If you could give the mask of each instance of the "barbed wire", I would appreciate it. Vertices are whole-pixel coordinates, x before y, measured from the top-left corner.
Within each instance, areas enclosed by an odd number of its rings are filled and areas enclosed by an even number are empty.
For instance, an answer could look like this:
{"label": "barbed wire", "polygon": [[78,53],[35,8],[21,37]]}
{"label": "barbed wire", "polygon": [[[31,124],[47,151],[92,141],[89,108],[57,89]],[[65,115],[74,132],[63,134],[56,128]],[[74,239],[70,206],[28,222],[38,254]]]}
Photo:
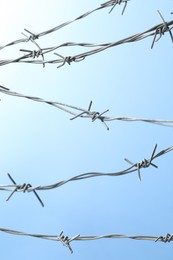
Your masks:
{"label": "barbed wire", "polygon": [[[159,11],[160,16],[164,22],[142,33],[136,34],[116,42],[96,44],[92,43],[82,43],[68,42],[53,47],[43,48],[35,41],[40,38],[40,37],[56,31],[68,25],[89,15],[94,12],[107,7],[112,7],[109,13],[114,9],[116,5],[124,3],[124,7],[122,13],[123,14],[129,0],[115,0],[113,1],[108,1],[102,4],[97,8],[82,15],[73,20],[62,24],[54,28],[38,34],[35,34],[26,29],[23,29],[30,35],[23,34],[25,38],[14,41],[6,45],[0,47],[0,50],[7,47],[17,44],[31,41],[36,46],[38,50],[34,50],[20,49],[21,52],[25,52],[26,54],[14,59],[4,60],[0,60],[0,66],[6,65],[12,63],[21,62],[25,63],[38,64],[45,66],[45,64],[61,64],[56,68],[60,68],[66,64],[70,65],[73,62],[79,62],[83,60],[87,57],[103,51],[111,47],[117,46],[121,44],[139,41],[144,39],[150,36],[154,36],[151,46],[152,49],[155,43],[168,31],[173,43],[173,38],[170,26],[173,25],[173,21],[165,22]],[[119,176],[135,172],[137,171],[139,179],[141,180],[141,175],[140,171],[142,168],[146,168],[150,166],[157,167],[153,162],[154,159],[173,150],[173,146],[159,152],[160,153],[155,154],[157,145],[154,146],[151,157],[138,163],[134,163],[125,158],[125,161],[131,165],[130,167],[122,171],[111,173],[107,173],[93,172],[81,174],[54,184],[45,186],[34,186],[25,183],[21,185],[17,184],[8,172],[8,178],[12,181],[13,185],[0,185],[0,190],[5,191],[11,191],[10,195],[7,199],[7,202],[15,192],[33,192],[43,208],[44,204],[36,191],[43,190],[48,190],[57,188],[69,182],[74,181],[81,180],[89,178],[105,176]],[[140,118],[122,117],[107,117],[103,115],[110,110],[107,110],[101,113],[99,112],[91,111],[92,101],[90,103],[88,109],[85,109],[58,102],[51,101],[42,99],[38,97],[28,96],[11,91],[4,87],[0,86],[0,92],[4,94],[30,99],[34,101],[46,103],[56,107],[72,115],[71,121],[79,117],[84,118],[90,118],[93,122],[98,119],[105,125],[108,130],[110,130],[106,123],[106,121],[118,120],[127,121],[140,121],[167,126],[173,126],[173,120],[160,120]],[[90,240],[122,238],[137,240],[151,241],[168,243],[173,241],[173,235],[168,233],[164,236],[148,236],[134,235],[114,234],[91,236],[80,236],[79,234],[72,237],[64,236],[63,231],[58,235],[33,234],[9,229],[4,228],[0,228],[0,231],[3,232],[14,235],[20,235],[60,242],[73,253],[73,250],[70,244],[73,241],[86,241]],[[63,56],[58,53],[54,54],[60,58],[51,60],[45,60],[45,55],[63,47],[73,47],[71,46],[91,47],[96,49],[72,56]],[[68,109],[73,109],[79,113],[76,113]],[[38,60],[41,55],[42,60]],[[27,60],[31,58],[33,60]]]}
{"label": "barbed wire", "polygon": [[7,199],[6,201],[7,201],[11,198],[14,193],[19,192],[34,192],[35,195],[43,207],[44,207],[44,205],[42,201],[36,192],[37,191],[54,189],[66,184],[69,182],[82,180],[95,177],[101,177],[105,176],[110,177],[121,176],[123,175],[132,173],[137,171],[138,173],[139,180],[141,180],[141,177],[140,170],[144,168],[148,168],[150,166],[154,166],[152,167],[158,168],[158,166],[153,163],[153,160],[173,150],[173,146],[170,147],[163,150],[162,150],[156,154],[155,155],[156,152],[157,144],[156,144],[149,159],[145,159],[138,163],[133,163],[129,160],[125,158],[125,161],[132,165],[131,166],[121,171],[111,173],[91,172],[81,174],[77,175],[65,180],[49,185],[41,186],[42,185],[34,186],[30,185],[32,184],[27,184],[25,183],[21,185],[22,184],[16,184],[16,183],[9,173],[8,172],[8,176],[12,182],[12,184],[4,185],[0,185],[0,191],[10,191],[11,193]]}
{"label": "barbed wire", "polygon": [[15,45],[21,43],[25,43],[31,40],[33,42],[41,37],[51,33],[55,32],[60,29],[67,26],[76,21],[84,18],[95,12],[105,8],[112,7],[109,13],[114,9],[116,5],[119,5],[124,4],[124,7],[122,12],[122,16],[123,14],[127,5],[127,2],[131,0],[112,0],[105,2],[98,7],[79,16],[74,19],[63,23],[51,29],[38,33],[33,33],[30,31],[26,29],[23,30],[29,34],[29,37],[22,33],[25,37],[26,38],[19,39],[11,42],[5,45],[1,46],[0,45],[0,50],[1,50],[7,47]]}
{"label": "barbed wire", "polygon": [[[139,41],[151,36],[154,36],[151,46],[152,49],[155,43],[160,40],[161,37],[167,32],[169,32],[172,43],[173,41],[173,36],[171,31],[173,28],[169,26],[173,25],[173,19],[167,23],[159,11],[158,10],[159,15],[162,19],[163,23],[157,25],[141,33],[138,33],[129,37],[114,42],[108,43],[102,43],[98,44],[94,43],[87,43],[67,42],[53,47],[41,48],[35,41],[39,36],[32,37],[31,39],[34,44],[38,47],[38,50],[32,50],[20,49],[20,51],[28,53],[20,57],[13,59],[4,60],[0,60],[0,66],[18,62],[34,64],[40,64],[44,66],[47,64],[54,64],[61,63],[57,68],[64,66],[67,62],[69,65],[73,62],[79,62],[83,60],[87,57],[96,54],[105,50],[109,48],[117,46],[121,44],[134,42]],[[59,57],[58,59],[45,60],[44,57],[45,54],[52,52],[63,47],[73,47],[71,46],[91,47],[95,49],[75,55],[71,56],[64,56],[58,53],[53,53]],[[42,59],[34,59],[40,57],[38,56],[42,56]],[[28,32],[33,35],[31,32],[25,29]]]}
{"label": "barbed wire", "polygon": [[0,232],[2,232],[14,235],[27,236],[31,237],[36,238],[44,239],[52,241],[58,241],[62,243],[63,245],[69,249],[72,254],[73,252],[73,251],[70,244],[73,241],[85,241],[103,239],[112,239],[116,238],[120,239],[125,238],[127,239],[151,241],[168,243],[173,241],[173,235],[172,235],[168,233],[164,236],[154,236],[134,235],[114,234],[103,235],[93,236],[80,236],[79,234],[72,237],[65,236],[63,233],[63,231],[59,234],[61,235],[52,235],[38,234],[34,234],[18,231],[4,228],[0,228]]}
{"label": "barbed wire", "polygon": [[71,105],[63,103],[56,101],[46,100],[39,97],[31,96],[26,95],[11,91],[10,90],[9,88],[4,87],[0,85],[0,93],[1,93],[12,96],[25,98],[34,101],[48,104],[49,105],[53,106],[70,114],[73,116],[70,120],[73,120],[79,117],[82,118],[89,118],[93,122],[97,120],[100,120],[106,128],[108,130],[110,129],[109,128],[106,122],[118,120],[119,121],[126,121],[130,122],[135,121],[140,121],[159,125],[173,127],[173,120],[154,119],[144,118],[140,118],[121,116],[113,116],[109,117],[104,115],[106,113],[110,110],[108,109],[102,112],[91,111],[92,102],[91,100],[87,109],[86,109]]}

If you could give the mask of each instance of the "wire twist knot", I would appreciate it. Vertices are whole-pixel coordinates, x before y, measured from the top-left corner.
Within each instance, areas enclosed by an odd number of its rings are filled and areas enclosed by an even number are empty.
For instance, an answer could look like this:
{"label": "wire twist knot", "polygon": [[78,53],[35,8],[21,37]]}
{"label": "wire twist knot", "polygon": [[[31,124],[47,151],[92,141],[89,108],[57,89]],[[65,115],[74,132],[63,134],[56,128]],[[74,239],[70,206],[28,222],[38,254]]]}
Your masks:
{"label": "wire twist knot", "polygon": [[142,168],[146,168],[150,166],[151,164],[151,162],[149,160],[145,159],[140,162],[135,164],[134,166],[139,167],[141,169]]}
{"label": "wire twist knot", "polygon": [[152,162],[154,158],[154,155],[157,147],[157,143],[154,148],[151,156],[150,159],[146,160],[148,159],[145,159],[138,163],[135,163],[135,164],[129,160],[125,158],[125,161],[132,165],[132,167],[137,167],[138,172],[138,176],[141,182],[141,178],[140,169],[149,167],[151,165],[156,168],[157,168],[159,167],[152,163]]}
{"label": "wire twist knot", "polygon": [[39,35],[31,32],[32,31],[30,31],[26,29],[24,29],[26,32],[30,34],[29,37],[24,34],[22,35],[26,36],[28,41],[36,41],[34,40],[39,39]]}
{"label": "wire twist knot", "polygon": [[64,66],[67,62],[70,66],[72,62],[79,62],[85,59],[85,57],[81,56],[82,57],[68,56],[65,57],[57,53],[53,53],[62,59],[56,61],[59,63],[63,63],[61,64],[56,68],[59,68],[63,66]]}
{"label": "wire twist knot", "polygon": [[70,245],[70,242],[74,240],[81,235],[77,235],[71,238],[67,237],[69,236],[64,236],[63,234],[63,230],[58,237],[58,238],[64,246],[68,247],[71,253],[73,253],[73,251]]}
{"label": "wire twist knot", "polygon": [[35,51],[37,50],[32,51],[31,54],[32,58],[38,57],[37,58],[41,55],[43,55],[42,50],[40,48],[39,50]]}
{"label": "wire twist knot", "polygon": [[110,14],[118,3],[120,6],[123,2],[125,4],[123,9],[122,14],[123,16],[126,7],[127,5],[127,1],[130,1],[128,0],[112,0],[108,1],[100,5],[104,7],[113,6],[109,12]]}
{"label": "wire twist knot", "polygon": [[108,109],[105,111],[101,113],[99,112],[92,112],[91,110],[92,102],[91,100],[88,108],[88,109],[78,114],[72,118],[70,119],[72,120],[76,119],[78,117],[84,117],[85,113],[88,117],[92,118],[91,119],[93,123],[96,119],[102,120],[101,121],[105,126],[107,129],[108,131],[109,129],[109,128],[105,122],[104,121],[104,116],[101,116],[110,110]]}
{"label": "wire twist knot", "polygon": [[9,173],[8,172],[8,176],[12,182],[15,186],[15,188],[14,189],[6,200],[6,201],[10,201],[9,200],[15,192],[23,192],[25,193],[26,191],[29,192],[33,191],[38,200],[42,206],[43,208],[44,206],[44,205],[41,199],[35,190],[29,189],[33,186],[31,184],[27,184],[25,183],[21,185],[17,185],[16,183]]}
{"label": "wire twist knot", "polygon": [[173,241],[173,235],[172,235],[168,233],[166,236],[159,236],[155,241],[155,242],[159,241],[164,242],[164,243]]}
{"label": "wire twist knot", "polygon": [[[171,31],[172,27],[171,29],[168,24],[164,19],[161,13],[158,11],[159,14],[163,22],[164,23],[160,25],[156,28],[153,41],[151,47],[152,48],[154,47],[154,43],[160,40],[162,36],[163,36],[165,32],[169,32],[172,42],[173,42],[173,36]],[[157,35],[159,35],[158,37],[157,39]]]}
{"label": "wire twist knot", "polygon": [[104,124],[108,131],[109,129],[109,128],[105,122],[104,120],[104,116],[101,116],[110,110],[109,109],[105,110],[105,111],[101,113],[97,112],[92,112],[91,115],[92,122],[93,122],[98,119]]}
{"label": "wire twist knot", "polygon": [[40,49],[36,51],[37,50],[32,50],[34,51],[30,50],[20,49],[20,51],[27,52],[29,53],[29,57],[32,57],[33,59],[37,58],[41,55],[43,57],[42,49],[40,47]]}

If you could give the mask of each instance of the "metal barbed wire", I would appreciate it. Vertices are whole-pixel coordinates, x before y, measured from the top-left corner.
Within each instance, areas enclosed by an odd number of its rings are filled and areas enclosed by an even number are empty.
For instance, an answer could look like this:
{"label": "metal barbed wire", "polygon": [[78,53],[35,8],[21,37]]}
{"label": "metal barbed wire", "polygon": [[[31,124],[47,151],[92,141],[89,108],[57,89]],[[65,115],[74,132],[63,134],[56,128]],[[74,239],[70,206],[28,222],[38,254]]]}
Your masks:
{"label": "metal barbed wire", "polygon": [[124,9],[123,7],[122,15],[123,15],[127,5],[127,2],[131,0],[112,0],[105,2],[98,7],[79,16],[74,19],[63,23],[51,29],[38,33],[33,33],[30,31],[26,29],[23,30],[29,34],[29,37],[22,33],[25,37],[26,38],[19,39],[11,42],[5,45],[1,46],[0,45],[0,50],[1,50],[7,47],[15,45],[21,43],[25,43],[31,40],[32,42],[40,38],[41,37],[51,33],[55,32],[60,29],[67,26],[76,21],[84,18],[97,11],[105,8],[112,7],[109,12],[110,14],[117,4],[118,5],[124,4]]}
{"label": "metal barbed wire", "polygon": [[42,201],[36,192],[37,191],[49,190],[57,188],[70,182],[96,177],[101,177],[105,176],[110,177],[121,176],[127,174],[133,173],[137,171],[139,179],[141,182],[141,177],[140,170],[144,168],[148,168],[149,166],[153,166],[154,168],[158,168],[158,166],[153,163],[153,160],[173,150],[173,146],[170,147],[163,150],[162,150],[156,154],[154,153],[156,152],[157,144],[156,144],[149,159],[145,159],[138,163],[133,163],[129,160],[125,158],[125,161],[132,165],[131,166],[124,170],[116,172],[111,173],[91,172],[81,174],[77,175],[65,180],[49,185],[41,186],[42,185],[34,186],[30,185],[32,184],[27,184],[25,183],[21,185],[22,184],[16,184],[16,183],[9,173],[8,172],[8,177],[9,177],[13,184],[4,185],[0,185],[0,191],[10,191],[11,193],[7,199],[5,200],[7,201],[11,198],[14,193],[19,192],[34,192],[35,195],[43,207],[44,207],[44,205]]}
{"label": "metal barbed wire", "polygon": [[[42,49],[35,41],[40,37],[53,32],[75,21],[85,17],[96,11],[107,7],[112,6],[110,13],[116,5],[124,3],[124,7],[122,13],[123,15],[128,0],[116,0],[112,1],[108,1],[97,8],[80,16],[73,20],[56,27],[50,30],[38,34],[34,34],[25,28],[25,31],[31,35],[26,37],[26,38],[15,41],[0,47],[0,50],[6,47],[23,42],[27,42],[31,40],[38,48],[38,50],[26,50],[22,49],[20,50],[29,53],[13,60],[4,60],[0,61],[0,66],[16,62],[21,62],[37,64],[41,64],[44,66],[48,63],[57,64],[55,63],[60,63],[58,67],[64,66],[67,62],[69,65],[73,62],[79,62],[83,60],[88,56],[92,55],[123,43],[138,41],[150,36],[154,36],[151,47],[152,49],[156,41],[157,41],[163,36],[165,32],[169,32],[170,36],[173,42],[173,37],[171,31],[173,27],[169,28],[169,26],[173,24],[173,21],[168,22],[164,22],[151,31],[144,32],[143,35],[137,34],[117,42],[100,44],[82,43],[70,43],[70,42],[54,47],[46,48]],[[93,177],[106,176],[118,176],[138,171],[138,176],[141,181],[140,169],[149,167],[151,165],[156,168],[158,167],[151,162],[156,158],[168,152],[173,150],[173,146],[159,152],[155,155],[157,145],[156,145],[149,160],[145,159],[139,163],[134,164],[126,158],[125,160],[132,166],[127,169],[126,170],[114,173],[87,173],[79,175],[52,185],[34,187],[30,184],[17,185],[9,173],[8,176],[14,185],[5,185],[4,188],[0,184],[0,190],[13,191],[7,199],[8,201],[15,192],[33,192],[43,207],[44,205],[37,193],[36,190],[48,190],[56,188],[65,184],[71,181],[80,180]],[[104,123],[107,129],[109,129],[105,121],[117,120],[132,121],[140,121],[169,126],[173,126],[173,120],[164,120],[146,119],[122,117],[106,117],[102,115],[109,111],[107,110],[102,113],[96,112],[91,112],[90,109],[93,102],[90,102],[88,110],[83,109],[57,102],[47,101],[37,97],[26,96],[15,92],[12,92],[8,89],[0,86],[0,92],[6,94],[2,90],[8,91],[8,95],[10,95],[27,98],[35,101],[47,103],[73,115],[74,116],[71,120],[75,119],[78,117],[87,118],[91,118],[93,122],[97,119]],[[26,236],[60,242],[73,253],[70,243],[73,241],[84,241],[111,238],[125,238],[137,240],[145,240],[158,242],[158,241],[166,243],[173,241],[173,235],[168,233],[164,236],[147,236],[135,235],[113,234],[93,236],[80,236],[79,234],[72,237],[65,236],[62,231],[59,235],[32,234],[4,228],[0,228],[0,231],[10,234]],[[55,53],[60,59],[48,61],[44,60],[44,55],[49,52],[51,52],[58,48],[67,46],[74,46],[93,47],[102,46],[102,47],[91,51],[82,53],[74,56],[69,56],[65,57],[57,53]],[[64,108],[67,107],[81,111],[79,115]],[[38,58],[42,55],[42,60],[24,60],[30,58]]]}
{"label": "metal barbed wire", "polygon": [[67,247],[70,251],[72,254],[73,252],[73,250],[70,244],[73,241],[85,241],[103,239],[113,239],[117,238],[120,239],[124,238],[128,239],[139,240],[149,241],[160,242],[168,243],[173,241],[173,235],[172,235],[168,233],[164,236],[154,236],[134,235],[114,234],[101,235],[93,236],[95,235],[85,236],[81,236],[78,234],[70,238],[70,237],[64,235],[62,230],[62,233],[61,231],[60,235],[52,235],[38,234],[34,234],[18,231],[4,228],[0,228],[0,232],[2,232],[14,235],[27,236],[35,238],[38,238],[53,241],[57,241],[61,242],[63,246]]}
{"label": "metal barbed wire", "polygon": [[109,128],[106,122],[111,121],[116,121],[114,120],[121,121],[126,121],[130,122],[135,121],[139,121],[165,126],[173,127],[173,120],[155,119],[144,118],[140,118],[121,116],[110,116],[110,117],[103,115],[109,111],[109,109],[106,110],[102,112],[91,111],[92,102],[91,100],[87,109],[86,109],[71,105],[56,101],[46,100],[39,97],[31,96],[22,94],[12,91],[11,92],[9,88],[4,87],[0,85],[0,93],[1,93],[12,96],[25,98],[34,101],[48,104],[49,105],[53,106],[70,114],[73,116],[70,120],[73,120],[79,117],[82,118],[89,118],[93,122],[97,120],[100,120],[106,128],[108,130],[110,129]]}
{"label": "metal barbed wire", "polygon": [[[20,57],[13,59],[4,60],[0,60],[0,66],[6,65],[11,63],[22,62],[20,63],[40,64],[44,66],[47,64],[55,64],[60,63],[60,64],[57,68],[64,66],[67,62],[70,66],[72,62],[79,62],[83,60],[87,57],[96,54],[105,50],[109,48],[117,46],[126,43],[130,43],[142,40],[148,37],[153,36],[154,36],[151,46],[151,48],[153,48],[155,43],[160,40],[161,37],[167,32],[169,32],[172,43],[173,41],[173,36],[171,31],[173,28],[169,26],[173,25],[173,19],[167,23],[159,11],[158,12],[159,14],[163,22],[163,23],[157,25],[141,33],[138,33],[129,37],[120,40],[115,42],[107,43],[102,43],[98,44],[94,43],[87,43],[67,42],[53,47],[41,48],[37,43],[38,50],[31,50],[21,49],[19,50],[28,53]],[[90,47],[95,48],[89,51],[81,53],[76,55],[64,56],[58,53],[53,53],[59,57],[58,59],[45,60],[44,57],[45,54],[52,52],[63,47],[71,47],[73,46]],[[39,56],[42,56],[42,60],[38,59],[37,60],[34,58],[39,58]],[[33,59],[28,59],[28,58],[32,58]],[[33,40],[31,41],[35,41],[35,39]]]}

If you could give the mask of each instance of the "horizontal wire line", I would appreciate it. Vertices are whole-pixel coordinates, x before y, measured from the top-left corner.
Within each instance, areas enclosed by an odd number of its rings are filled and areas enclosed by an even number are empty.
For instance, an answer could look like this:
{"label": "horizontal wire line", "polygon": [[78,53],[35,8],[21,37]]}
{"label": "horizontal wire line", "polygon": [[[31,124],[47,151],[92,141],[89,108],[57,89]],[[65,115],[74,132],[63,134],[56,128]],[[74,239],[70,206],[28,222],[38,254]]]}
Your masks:
{"label": "horizontal wire line", "polygon": [[110,173],[93,172],[85,173],[77,175],[65,180],[49,185],[41,186],[42,185],[32,186],[31,184],[27,184],[25,183],[21,185],[16,184],[16,183],[9,173],[8,172],[8,177],[9,177],[13,184],[9,185],[0,185],[0,190],[3,191],[11,191],[11,193],[7,200],[8,201],[15,192],[34,192],[35,195],[43,207],[44,205],[42,201],[36,192],[36,191],[45,190],[49,190],[57,188],[68,183],[69,182],[75,181],[82,180],[95,177],[101,177],[105,176],[112,177],[119,176],[132,173],[137,171],[139,179],[141,180],[141,175],[140,170],[143,168],[147,168],[150,166],[154,166],[152,167],[158,168],[158,166],[153,163],[153,160],[173,150],[173,146],[170,147],[166,149],[162,150],[156,154],[155,154],[157,146],[157,144],[156,144],[149,159],[145,159],[142,161],[138,163],[134,163],[132,162],[127,159],[124,160],[130,164],[131,164],[131,166],[124,170],[116,172]]}
{"label": "horizontal wire line", "polygon": [[[171,31],[173,27],[169,28],[169,26],[173,25],[173,20],[172,20],[168,22],[164,22],[153,27],[145,31],[120,40],[115,42],[107,43],[102,43],[98,44],[94,43],[81,43],[69,42],[61,44],[57,46],[44,48],[42,50],[40,47],[38,51],[21,50],[26,51],[31,53],[24,55],[18,58],[9,60],[0,60],[0,66],[10,64],[8,63],[21,62],[35,64],[40,64],[44,65],[49,63],[50,64],[55,64],[60,63],[62,64],[57,67],[59,68],[67,63],[70,65],[72,61],[77,62],[84,60],[87,57],[103,51],[109,48],[117,46],[121,44],[139,41],[144,39],[150,36],[154,36],[154,38],[151,47],[153,48],[155,42],[159,40],[164,34],[165,32],[169,32],[172,41],[173,43],[173,36]],[[42,55],[42,57],[47,53],[55,50],[62,47],[69,47],[67,46],[72,46],[93,47],[98,47],[99,45],[99,48],[95,49],[72,56],[63,57],[62,55],[56,53],[54,53],[60,57],[60,59],[47,60],[33,60],[35,59],[29,60],[24,60],[30,58],[28,57],[34,58],[39,56]],[[159,35],[157,39],[155,38]],[[38,55],[35,54],[37,53]]]}
{"label": "horizontal wire line", "polygon": [[[170,28],[171,25],[173,25],[173,20],[166,22],[160,12],[158,11],[159,15],[163,22],[141,33],[138,33],[129,37],[114,42],[108,43],[102,43],[98,44],[94,43],[86,43],[68,42],[52,47],[41,48],[35,41],[40,37],[55,31],[77,20],[81,19],[98,10],[111,6],[115,7],[118,4],[125,3],[125,7],[128,0],[112,0],[100,5],[99,7],[82,15],[71,21],[62,24],[54,28],[41,33],[36,35],[25,29],[30,35],[29,39],[25,34],[26,38],[24,39],[18,40],[1,47],[0,46],[0,50],[6,47],[23,41],[24,42],[30,41],[35,44],[38,50],[32,50],[34,51],[21,49],[19,50],[28,53],[18,58],[5,60],[0,60],[0,66],[6,65],[12,63],[20,62],[24,63],[39,64],[43,65],[43,67],[47,64],[55,64],[59,63],[60,64],[57,68],[64,66],[66,63],[71,64],[71,62],[79,62],[83,60],[87,57],[103,51],[109,48],[117,46],[121,44],[139,41],[144,39],[150,36],[154,36],[151,46],[152,49],[155,43],[166,33],[164,32],[169,32],[172,41],[173,43],[173,36],[171,31],[173,27]],[[50,52],[52,52],[63,47],[70,47],[74,46],[91,47],[95,49],[72,56],[68,56],[64,57],[57,53],[53,53],[59,57],[59,59],[55,59],[47,60],[44,59],[44,55]],[[41,60],[37,59],[39,56],[43,56]],[[32,60],[28,59],[32,57]]]}
{"label": "horizontal wire line", "polygon": [[0,232],[3,232],[14,235],[27,236],[35,238],[46,239],[46,240],[57,241],[61,242],[64,246],[68,247],[71,253],[73,253],[73,251],[70,245],[71,242],[74,241],[85,241],[103,239],[114,239],[116,238],[121,239],[123,238],[137,240],[144,240],[153,241],[157,242],[158,241],[166,243],[167,242],[172,242],[173,240],[173,235],[169,234],[166,234],[166,236],[154,236],[134,235],[114,234],[103,235],[93,236],[80,236],[79,234],[71,238],[68,237],[63,235],[63,232],[60,233],[60,235],[50,235],[38,234],[34,234],[18,231],[4,228],[0,228]]}
{"label": "horizontal wire line", "polygon": [[[88,108],[86,109],[71,105],[63,103],[56,101],[46,100],[39,97],[32,96],[26,95],[11,91],[7,88],[0,85],[0,93],[1,93],[12,96],[24,98],[29,99],[33,101],[44,103],[55,107],[74,116],[74,117],[70,119],[73,120],[79,117],[82,118],[90,118],[93,122],[97,120],[97,119],[100,120],[106,127],[108,131],[110,129],[109,128],[106,123],[106,122],[111,121],[116,121],[114,120],[121,121],[126,121],[130,122],[135,121],[139,121],[165,126],[173,127],[173,120],[158,119],[140,118],[122,116],[110,117],[102,115],[109,111],[109,110],[103,111],[105,112],[91,111],[90,108],[91,110],[92,101],[90,102],[89,109]],[[78,112],[71,111],[74,110]]]}

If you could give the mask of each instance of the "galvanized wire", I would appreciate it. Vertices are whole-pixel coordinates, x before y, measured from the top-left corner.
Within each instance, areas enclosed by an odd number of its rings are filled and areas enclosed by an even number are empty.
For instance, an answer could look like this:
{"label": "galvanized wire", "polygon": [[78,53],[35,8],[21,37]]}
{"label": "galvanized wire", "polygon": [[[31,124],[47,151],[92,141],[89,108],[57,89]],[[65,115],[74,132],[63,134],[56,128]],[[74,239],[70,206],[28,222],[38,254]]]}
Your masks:
{"label": "galvanized wire", "polygon": [[31,237],[36,238],[44,239],[52,241],[58,241],[62,243],[65,247],[69,248],[70,252],[73,253],[73,251],[70,244],[73,241],[85,241],[103,239],[112,239],[116,238],[121,239],[123,238],[136,240],[153,241],[157,242],[158,241],[166,243],[167,242],[172,242],[173,240],[173,235],[169,234],[169,233],[164,236],[155,236],[133,235],[115,234],[101,235],[93,236],[95,235],[85,236],[80,236],[79,234],[72,237],[64,236],[63,232],[60,233],[60,235],[52,235],[38,234],[34,234],[18,231],[4,228],[0,228],[0,232],[3,232],[14,235],[27,236]]}
{"label": "galvanized wire", "polygon": [[[21,49],[19,50],[28,53],[14,59],[0,60],[0,66],[18,62],[36,64],[40,64],[44,66],[49,63],[50,64],[60,64],[57,68],[64,66],[67,62],[69,65],[73,62],[79,62],[83,60],[87,57],[103,51],[109,48],[117,46],[126,43],[130,43],[142,40],[150,36],[154,36],[151,46],[152,49],[154,45],[166,32],[169,32],[172,43],[173,41],[173,36],[171,31],[173,27],[169,27],[173,24],[173,20],[166,22],[160,12],[158,12],[163,22],[141,33],[138,33],[129,37],[114,42],[108,43],[86,43],[68,42],[55,46],[51,47],[41,48],[35,41],[38,37],[38,35],[31,39],[33,43],[37,46],[38,50],[31,50]],[[50,52],[52,52],[63,47],[71,47],[73,46],[91,47],[95,48],[89,51],[77,54],[77,55],[64,56],[58,53],[53,53],[59,57],[58,59],[45,60],[44,55]],[[42,59],[34,59],[40,57],[41,55]]]}
{"label": "galvanized wire", "polygon": [[31,40],[32,41],[34,41],[45,35],[55,32],[60,29],[67,26],[76,21],[84,18],[97,11],[108,7],[112,7],[109,13],[113,10],[116,5],[119,5],[124,4],[124,7],[122,13],[123,14],[127,5],[127,2],[131,0],[111,0],[106,2],[105,2],[98,7],[79,16],[74,19],[63,23],[55,27],[50,29],[36,34],[37,33],[32,33],[32,32],[26,29],[24,29],[29,35],[29,37],[24,34],[25,38],[19,39],[11,42],[5,45],[1,46],[0,45],[0,50],[1,50],[7,47],[15,45],[21,43],[27,42]]}
{"label": "galvanized wire", "polygon": [[108,109],[102,112],[95,111],[91,111],[92,101],[89,104],[88,108],[86,109],[71,105],[63,103],[56,101],[46,100],[39,97],[31,96],[26,95],[11,91],[7,88],[0,85],[0,93],[17,97],[20,97],[32,100],[33,101],[44,103],[53,106],[70,114],[74,116],[70,119],[73,120],[79,117],[82,118],[89,118],[93,122],[97,120],[99,120],[103,123],[107,130],[109,130],[109,126],[105,122],[118,120],[119,121],[130,121],[128,122],[136,121],[140,121],[159,125],[173,127],[173,120],[158,119],[140,118],[121,116],[105,116],[104,114],[108,112],[110,110]]}
{"label": "galvanized wire", "polygon": [[3,191],[9,191],[11,192],[8,198],[7,197],[7,201],[11,198],[14,193],[19,192],[33,192],[43,207],[44,205],[42,201],[36,192],[36,191],[45,190],[49,190],[57,188],[68,183],[69,182],[82,180],[95,177],[106,177],[104,176],[110,177],[114,177],[121,176],[127,174],[133,173],[137,171],[139,179],[141,180],[141,175],[140,170],[143,168],[147,168],[150,166],[154,166],[152,167],[158,168],[158,166],[153,163],[154,160],[159,157],[173,150],[173,146],[170,147],[163,150],[162,150],[156,154],[155,155],[156,151],[157,145],[156,143],[149,159],[145,159],[138,163],[133,163],[129,160],[125,158],[125,162],[126,160],[131,166],[123,170],[116,172],[111,173],[91,172],[85,173],[71,177],[71,178],[49,185],[41,186],[42,185],[34,186],[30,185],[32,184],[27,184],[25,183],[21,185],[22,184],[16,184],[16,183],[9,173],[8,172],[8,176],[12,182],[12,184],[4,185],[0,185],[0,190]]}

